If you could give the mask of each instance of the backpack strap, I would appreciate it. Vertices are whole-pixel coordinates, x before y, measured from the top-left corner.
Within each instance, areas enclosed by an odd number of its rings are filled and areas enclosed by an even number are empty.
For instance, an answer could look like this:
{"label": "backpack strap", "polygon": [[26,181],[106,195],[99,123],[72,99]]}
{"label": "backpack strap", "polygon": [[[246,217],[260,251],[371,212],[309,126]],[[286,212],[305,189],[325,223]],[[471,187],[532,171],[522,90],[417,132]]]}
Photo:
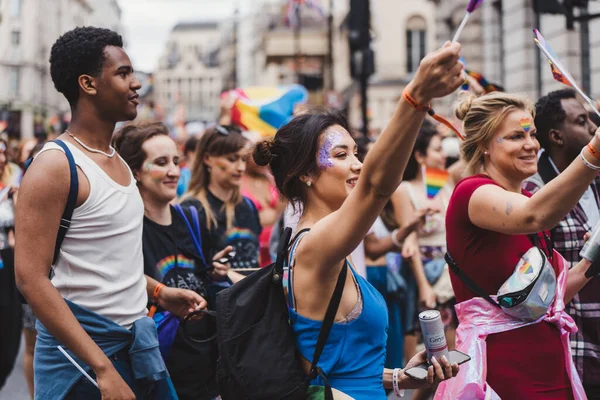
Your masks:
{"label": "backpack strap", "polygon": [[339,274],[336,285],[325,314],[317,341],[309,375],[310,380],[314,379],[317,375],[321,377],[325,384],[325,400],[333,400],[333,396],[331,387],[323,370],[318,366],[318,362],[327,341],[330,332],[333,325],[335,316],[339,307],[346,280],[348,268],[348,263],[346,259]]}
{"label": "backpack strap", "polygon": [[68,160],[70,177],[70,186],[67,201],[61,220],[56,240],[53,258],[53,265],[56,263],[62,243],[70,226],[73,213],[76,206],[79,185],[78,182],[77,167],[73,156],[67,145],[61,140],[56,140],[50,141],[55,143],[62,148]]}
{"label": "backpack strap", "polygon": [[495,306],[500,307],[500,304],[492,299],[487,293],[468,276],[465,272],[460,269],[454,260],[448,252],[445,255],[445,259],[448,264],[450,268],[469,289],[480,297],[482,297]]}
{"label": "backpack strap", "polygon": [[201,233],[199,221],[198,213],[197,209],[193,206],[189,207],[192,217],[192,224],[189,220],[181,205],[177,204],[173,206],[180,215],[186,224],[191,238],[193,242],[199,256],[203,262],[206,267],[211,267],[207,264],[203,253],[202,244]]}
{"label": "backpack strap", "polygon": [[[303,229],[298,232],[291,241],[290,249],[287,259],[288,257],[288,304],[295,310],[295,298],[293,294],[293,271],[292,264],[295,256],[295,252],[298,245],[303,236],[307,234],[310,229]],[[290,233],[292,228],[285,228],[290,229]]]}
{"label": "backpack strap", "polygon": [[[314,380],[318,375],[322,378],[325,384],[325,400],[333,400],[332,390],[325,373],[317,364],[324,349],[340,304],[347,276],[348,268],[348,261],[344,259],[344,264],[338,276],[337,282],[333,293],[328,305],[319,333],[308,378],[310,380]],[[295,251],[300,239],[310,230],[308,229],[303,229],[298,232],[292,241],[292,247],[290,253],[290,264]],[[291,281],[291,276],[292,272],[290,267],[290,278],[288,291],[288,295],[292,292]],[[289,229],[291,233],[291,228],[286,228],[286,233]]]}

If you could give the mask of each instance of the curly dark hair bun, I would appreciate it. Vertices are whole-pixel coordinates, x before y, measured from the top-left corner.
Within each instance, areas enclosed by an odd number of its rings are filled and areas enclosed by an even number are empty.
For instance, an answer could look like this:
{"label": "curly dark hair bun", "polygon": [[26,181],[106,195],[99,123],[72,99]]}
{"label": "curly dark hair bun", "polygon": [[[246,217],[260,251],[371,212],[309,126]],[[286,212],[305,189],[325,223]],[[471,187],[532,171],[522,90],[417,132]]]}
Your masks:
{"label": "curly dark hair bun", "polygon": [[253,158],[256,164],[260,166],[264,166],[269,165],[273,157],[272,150],[274,143],[274,139],[269,139],[258,142],[256,145],[253,152]]}

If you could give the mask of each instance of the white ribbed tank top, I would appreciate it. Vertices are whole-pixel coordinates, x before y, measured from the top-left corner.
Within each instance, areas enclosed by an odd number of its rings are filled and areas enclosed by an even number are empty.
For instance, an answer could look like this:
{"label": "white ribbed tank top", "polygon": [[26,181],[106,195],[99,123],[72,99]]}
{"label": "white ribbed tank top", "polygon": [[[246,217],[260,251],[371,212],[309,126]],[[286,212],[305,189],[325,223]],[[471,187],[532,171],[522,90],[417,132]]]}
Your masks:
{"label": "white ribbed tank top", "polygon": [[[90,185],[90,193],[86,201],[74,210],[72,220],[60,250],[60,254],[54,269],[53,284],[64,298],[103,316],[128,329],[132,326],[133,322],[147,314],[147,296],[143,262],[142,239],[144,208],[134,177],[130,170],[131,180],[129,186],[123,186],[115,182],[91,159],[72,144],[65,142],[71,151],[77,166],[85,173]],[[39,153],[52,149],[62,150],[57,144],[49,142]]]}

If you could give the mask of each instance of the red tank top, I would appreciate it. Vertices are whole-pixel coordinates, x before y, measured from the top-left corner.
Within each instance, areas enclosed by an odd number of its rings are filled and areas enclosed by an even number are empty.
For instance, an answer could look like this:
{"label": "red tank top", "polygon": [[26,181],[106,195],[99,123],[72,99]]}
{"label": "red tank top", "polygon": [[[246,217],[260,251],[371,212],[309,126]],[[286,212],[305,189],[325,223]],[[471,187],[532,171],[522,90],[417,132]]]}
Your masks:
{"label": "red tank top", "polygon": [[[502,399],[573,399],[570,382],[565,367],[564,357],[558,329],[552,324],[542,322],[537,324],[490,336],[486,339],[487,347],[487,381]],[[487,184],[499,185],[486,175],[478,175],[461,180],[455,188],[447,209],[446,222],[447,245],[448,251],[461,269],[489,294],[496,294],[501,285],[509,278],[521,256],[534,244],[526,235],[508,235],[480,228],[471,223],[468,213],[469,200],[476,189]],[[468,289],[452,271],[450,275],[457,302],[468,300],[477,296]]]}

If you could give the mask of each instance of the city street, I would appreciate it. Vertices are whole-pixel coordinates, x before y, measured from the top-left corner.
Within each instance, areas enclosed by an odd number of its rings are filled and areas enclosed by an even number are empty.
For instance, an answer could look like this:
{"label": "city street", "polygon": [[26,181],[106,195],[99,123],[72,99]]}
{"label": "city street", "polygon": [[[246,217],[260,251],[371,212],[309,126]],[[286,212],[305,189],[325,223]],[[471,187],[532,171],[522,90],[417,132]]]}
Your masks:
{"label": "city street", "polygon": [[[29,400],[28,393],[23,372],[23,348],[24,342],[22,339],[19,355],[16,364],[10,377],[9,377],[5,386],[0,392],[0,400]],[[406,391],[404,399],[410,399],[413,391]],[[388,397],[389,400],[397,399],[392,393]]]}
{"label": "city street", "polygon": [[29,396],[23,372],[23,359],[24,341],[22,338],[19,354],[14,368],[6,383],[5,387],[0,390],[0,400],[28,400]]}

